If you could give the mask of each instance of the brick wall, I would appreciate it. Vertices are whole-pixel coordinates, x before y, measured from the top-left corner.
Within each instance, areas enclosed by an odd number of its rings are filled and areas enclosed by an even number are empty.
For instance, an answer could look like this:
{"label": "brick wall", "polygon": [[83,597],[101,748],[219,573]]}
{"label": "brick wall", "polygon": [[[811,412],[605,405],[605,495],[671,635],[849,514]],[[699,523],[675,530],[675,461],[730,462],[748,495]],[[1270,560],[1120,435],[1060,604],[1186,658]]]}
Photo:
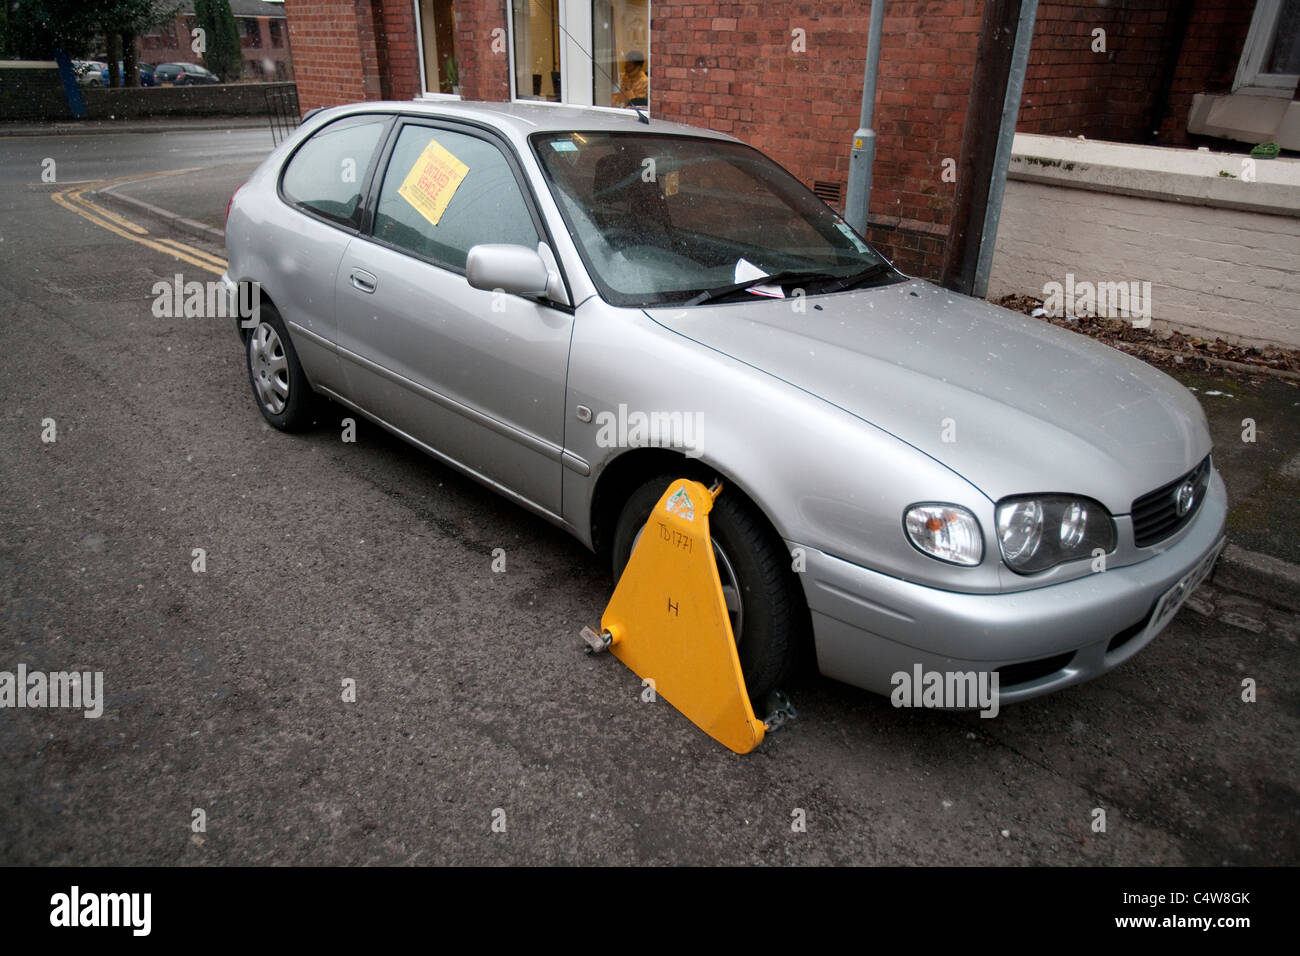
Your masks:
{"label": "brick wall", "polygon": [[[241,42],[242,78],[260,81],[288,80],[293,78],[292,57],[284,20],[276,18],[284,43],[278,47],[273,45],[271,30],[272,18],[257,18],[237,17],[237,23]],[[169,62],[190,62],[204,64],[204,57],[192,49],[191,30],[195,21],[194,15],[177,15],[173,20],[137,38],[137,59],[154,65]],[[258,25],[260,45],[256,45],[246,31],[246,24],[250,20]],[[249,67],[249,61],[256,61],[256,68]]]}
{"label": "brick wall", "polygon": [[1186,127],[1193,95],[1197,93],[1226,93],[1230,92],[1255,5],[1241,0],[1196,0],[1189,22],[1170,90],[1168,109],[1160,128],[1160,142],[1177,146],[1193,145]]}
{"label": "brick wall", "polygon": [[420,94],[420,54],[415,20],[414,5],[410,0],[372,0],[373,5],[379,9],[376,21],[380,26],[386,69],[387,88],[383,91],[385,98],[402,100],[414,98]]}
{"label": "brick wall", "polygon": [[[1255,4],[1241,0],[1117,0],[1107,5],[1077,0],[1040,5],[1017,129],[1021,132],[1086,137],[1093,139],[1178,146],[1192,145],[1185,127],[1194,93],[1230,91]],[[1093,29],[1105,30],[1105,52],[1093,51]]]}
{"label": "brick wall", "polygon": [[285,0],[291,48],[295,51],[297,84],[300,106],[304,112],[313,108],[380,98],[380,84],[373,15],[368,0]]}
{"label": "brick wall", "polygon": [[50,121],[71,118],[70,110],[60,74],[54,61],[0,61],[0,120]]}
{"label": "brick wall", "polygon": [[[317,107],[374,99],[410,99],[421,94],[420,55],[413,2],[406,0],[286,0],[290,42],[298,61],[299,101],[304,112]],[[456,53],[464,99],[504,101],[509,99],[508,57],[503,48],[507,17],[503,0],[475,0],[456,6]],[[494,39],[502,51],[493,51]],[[494,38],[493,30],[503,31]]]}
{"label": "brick wall", "polygon": [[[505,40],[507,27],[506,0],[473,0],[456,4],[456,24],[455,49],[458,62],[462,97],[468,100],[509,101],[509,59]],[[494,36],[495,29],[502,31]]]}
{"label": "brick wall", "polygon": [[[1106,6],[1086,2],[1044,3],[1039,8],[1017,129],[1023,132],[1142,142],[1149,131],[1145,128],[1162,67],[1163,35],[1169,7],[1177,5],[1166,0],[1121,0]],[[1093,30],[1103,30],[1105,35],[1093,36]]]}
{"label": "brick wall", "polygon": [[[829,183],[846,190],[851,133],[857,128],[870,5],[863,2],[690,3],[661,0],[652,4],[651,103],[653,115],[730,133],[767,152],[807,184]],[[965,108],[978,44],[982,0],[894,1],[886,7],[875,121],[878,137],[873,186],[871,240],[907,272],[938,276],[956,185],[942,181],[943,159],[959,157]],[[803,50],[796,50],[797,30],[802,30]]]}

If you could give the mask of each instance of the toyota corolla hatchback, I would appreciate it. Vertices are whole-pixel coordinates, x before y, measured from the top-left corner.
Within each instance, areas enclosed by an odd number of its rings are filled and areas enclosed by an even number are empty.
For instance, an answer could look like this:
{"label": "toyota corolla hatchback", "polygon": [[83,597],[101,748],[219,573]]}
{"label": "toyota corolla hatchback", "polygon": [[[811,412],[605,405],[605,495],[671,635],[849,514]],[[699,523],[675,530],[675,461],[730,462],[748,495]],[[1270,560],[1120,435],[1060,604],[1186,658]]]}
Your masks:
{"label": "toyota corolla hatchback", "polygon": [[608,111],[501,104],[364,103],[314,113],[240,188],[227,215],[228,293],[258,306],[239,324],[254,398],[265,420],[284,430],[305,426],[320,395],[356,412],[580,538],[621,572],[656,501],[676,476],[724,485],[710,519],[715,555],[749,693],[757,703],[782,682],[798,647],[811,640],[822,673],[883,694],[898,688],[898,674],[987,674],[1007,704],[1093,678],[1123,662],[1153,639],[1211,567],[1222,545],[1227,501],[1202,411],[1191,393],[1148,365],[1085,338],[900,274],[816,196],[762,154],[725,135]]}

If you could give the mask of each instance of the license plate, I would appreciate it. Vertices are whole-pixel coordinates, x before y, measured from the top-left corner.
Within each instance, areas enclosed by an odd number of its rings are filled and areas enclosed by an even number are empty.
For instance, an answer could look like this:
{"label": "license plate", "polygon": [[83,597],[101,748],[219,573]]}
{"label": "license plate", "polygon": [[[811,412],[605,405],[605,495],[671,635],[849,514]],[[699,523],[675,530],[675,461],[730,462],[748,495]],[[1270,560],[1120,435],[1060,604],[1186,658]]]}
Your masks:
{"label": "license plate", "polygon": [[1165,627],[1192,593],[1204,580],[1209,574],[1226,543],[1226,538],[1220,540],[1210,552],[1159,599],[1148,626],[1148,635],[1153,636]]}

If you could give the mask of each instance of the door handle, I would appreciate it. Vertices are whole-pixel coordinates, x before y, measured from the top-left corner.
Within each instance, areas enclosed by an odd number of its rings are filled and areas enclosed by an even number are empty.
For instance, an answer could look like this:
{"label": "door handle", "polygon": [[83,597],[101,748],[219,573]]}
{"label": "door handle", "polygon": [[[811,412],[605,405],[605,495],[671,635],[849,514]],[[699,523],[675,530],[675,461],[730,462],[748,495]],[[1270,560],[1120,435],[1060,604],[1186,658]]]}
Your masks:
{"label": "door handle", "polygon": [[377,277],[370,273],[359,269],[354,269],[350,274],[351,283],[354,287],[363,292],[369,294],[374,293],[377,287]]}

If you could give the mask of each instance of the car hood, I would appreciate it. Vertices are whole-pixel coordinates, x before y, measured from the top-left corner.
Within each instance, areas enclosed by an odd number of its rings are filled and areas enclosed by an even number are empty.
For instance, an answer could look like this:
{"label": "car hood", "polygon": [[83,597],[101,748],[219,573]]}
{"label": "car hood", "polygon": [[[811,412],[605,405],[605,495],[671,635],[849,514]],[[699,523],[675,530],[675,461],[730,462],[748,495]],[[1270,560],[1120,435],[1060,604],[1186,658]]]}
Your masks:
{"label": "car hood", "polygon": [[800,300],[763,299],[690,307],[671,306],[646,310],[657,324],[781,379],[905,441],[957,472],[994,501],[1015,494],[1061,492],[1095,498],[1116,514],[1128,513],[1132,500],[1186,472],[1209,453],[1211,443],[1203,412],[1192,393],[1151,366],[1088,338],[925,282],[917,280]]}

